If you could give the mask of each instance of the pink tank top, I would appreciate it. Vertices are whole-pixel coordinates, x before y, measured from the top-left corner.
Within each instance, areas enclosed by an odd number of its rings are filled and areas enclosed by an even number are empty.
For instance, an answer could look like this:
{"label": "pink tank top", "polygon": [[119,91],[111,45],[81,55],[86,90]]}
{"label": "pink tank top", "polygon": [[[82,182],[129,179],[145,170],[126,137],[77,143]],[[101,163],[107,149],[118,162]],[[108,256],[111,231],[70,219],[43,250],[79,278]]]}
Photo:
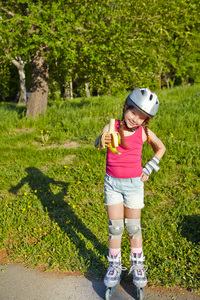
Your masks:
{"label": "pink tank top", "polygon": [[[123,148],[119,145],[116,149],[121,153],[120,155],[113,153],[107,148],[106,171],[107,174],[113,177],[120,178],[133,178],[138,177],[140,176],[142,172],[142,168],[141,164],[142,160],[141,156],[142,154],[142,145],[143,147],[142,132],[143,126],[141,125],[135,132],[133,135],[125,137],[125,142],[128,147],[128,149]],[[118,120],[116,121],[115,122],[115,130],[119,132],[119,127],[120,121]]]}

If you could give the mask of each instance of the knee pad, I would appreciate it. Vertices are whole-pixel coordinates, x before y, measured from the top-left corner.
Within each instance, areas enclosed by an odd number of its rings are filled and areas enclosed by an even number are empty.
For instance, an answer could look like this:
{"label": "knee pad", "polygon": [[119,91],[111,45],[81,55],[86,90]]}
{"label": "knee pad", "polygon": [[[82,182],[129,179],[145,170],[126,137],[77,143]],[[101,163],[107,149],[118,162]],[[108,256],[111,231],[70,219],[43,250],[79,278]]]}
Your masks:
{"label": "knee pad", "polygon": [[124,228],[124,223],[123,219],[119,219],[121,220],[109,220],[109,238],[112,239],[120,239],[122,237]]}
{"label": "knee pad", "polygon": [[142,232],[141,233],[141,228],[140,219],[126,219],[128,218],[125,219],[126,229],[128,233],[130,238],[132,239],[136,238],[140,236]]}

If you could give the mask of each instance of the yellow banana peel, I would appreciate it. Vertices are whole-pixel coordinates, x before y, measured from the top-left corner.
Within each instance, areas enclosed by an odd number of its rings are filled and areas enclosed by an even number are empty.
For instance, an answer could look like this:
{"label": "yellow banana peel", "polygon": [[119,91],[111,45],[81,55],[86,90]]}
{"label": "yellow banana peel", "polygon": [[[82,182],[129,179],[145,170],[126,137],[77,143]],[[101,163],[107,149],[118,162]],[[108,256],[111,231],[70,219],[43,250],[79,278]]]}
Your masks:
{"label": "yellow banana peel", "polygon": [[101,134],[99,141],[99,147],[100,149],[100,144],[102,144],[102,147],[105,148],[105,139],[106,135],[110,135],[112,136],[112,140],[111,143],[108,144],[110,151],[117,154],[122,154],[115,148],[118,147],[121,141],[119,132],[116,132],[115,129],[115,119],[113,118],[111,118],[109,125],[109,127],[108,132],[105,132]]}

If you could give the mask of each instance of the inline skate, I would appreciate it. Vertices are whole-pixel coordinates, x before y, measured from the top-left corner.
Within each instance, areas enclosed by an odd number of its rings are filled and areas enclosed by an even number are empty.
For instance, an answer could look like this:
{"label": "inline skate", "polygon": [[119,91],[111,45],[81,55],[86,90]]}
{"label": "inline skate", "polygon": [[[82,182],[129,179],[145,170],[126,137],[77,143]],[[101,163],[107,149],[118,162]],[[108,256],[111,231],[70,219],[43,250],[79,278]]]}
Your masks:
{"label": "inline skate", "polygon": [[131,258],[131,268],[129,272],[129,275],[132,271],[133,277],[133,283],[135,286],[137,290],[137,299],[139,300],[143,300],[144,298],[144,287],[146,286],[147,282],[146,274],[145,274],[148,268],[147,266],[143,264],[145,258],[143,255],[143,253],[139,254],[135,254],[131,253],[130,260]]}
{"label": "inline skate", "polygon": [[104,283],[106,287],[105,298],[105,300],[110,300],[113,294],[116,289],[122,278],[122,271],[127,269],[123,267],[121,261],[121,251],[117,256],[113,256],[109,254],[108,258],[109,266],[106,275],[104,279]]}

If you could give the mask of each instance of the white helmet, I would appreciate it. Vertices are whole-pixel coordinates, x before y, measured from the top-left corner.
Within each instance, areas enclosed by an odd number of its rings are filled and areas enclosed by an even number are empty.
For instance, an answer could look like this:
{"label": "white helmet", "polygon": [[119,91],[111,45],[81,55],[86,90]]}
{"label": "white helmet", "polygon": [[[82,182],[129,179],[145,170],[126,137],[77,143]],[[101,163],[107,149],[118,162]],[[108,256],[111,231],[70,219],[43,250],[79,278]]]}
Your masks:
{"label": "white helmet", "polygon": [[155,116],[157,112],[159,107],[159,103],[158,98],[156,94],[151,92],[149,89],[145,88],[137,88],[130,93],[126,100],[125,104],[129,107],[129,106],[133,106],[136,110],[136,113],[146,120],[147,116],[151,118]]}

